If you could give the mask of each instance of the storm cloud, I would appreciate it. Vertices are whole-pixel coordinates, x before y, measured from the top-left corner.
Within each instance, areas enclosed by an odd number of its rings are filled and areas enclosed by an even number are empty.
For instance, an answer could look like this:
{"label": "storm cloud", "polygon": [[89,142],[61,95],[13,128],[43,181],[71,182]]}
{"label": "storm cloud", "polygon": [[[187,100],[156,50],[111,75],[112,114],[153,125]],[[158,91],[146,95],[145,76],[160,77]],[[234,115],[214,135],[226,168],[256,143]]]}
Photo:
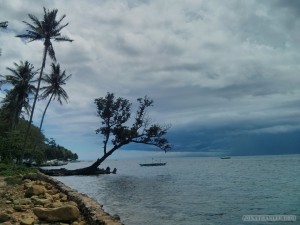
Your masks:
{"label": "storm cloud", "polygon": [[[0,32],[0,45],[2,49],[0,60],[0,74],[7,74],[6,68],[21,60],[28,60],[38,68],[41,64],[42,43],[27,43],[13,36],[24,32],[25,26],[22,21],[29,21],[28,12],[41,18],[43,14],[43,6],[50,9],[57,8],[59,16],[66,14],[64,21],[71,23],[62,31],[75,41],[72,43],[53,43],[60,66],[73,76],[65,87],[70,97],[70,103],[61,106],[57,103],[52,103],[45,118],[44,131],[46,136],[55,138],[58,143],[78,153],[80,157],[90,156],[97,157],[102,147],[101,137],[96,135],[95,131],[100,124],[93,101],[109,92],[132,100],[147,95],[154,99],[155,106],[151,110],[150,114],[155,122],[173,124],[168,136],[176,151],[189,151],[216,154],[233,154],[240,155],[300,153],[300,73],[300,8],[299,1],[259,1],[251,0],[247,1],[231,0],[225,2],[220,0],[204,1],[195,0],[181,1],[140,1],[136,0],[118,1],[81,1],[77,0],[69,1],[48,0],[41,1],[19,0],[11,1],[5,0],[1,2],[1,21],[9,21],[9,28]],[[34,121],[37,125],[46,102],[39,102]],[[1,91],[0,98],[5,95]],[[129,150],[136,146],[128,146]]]}

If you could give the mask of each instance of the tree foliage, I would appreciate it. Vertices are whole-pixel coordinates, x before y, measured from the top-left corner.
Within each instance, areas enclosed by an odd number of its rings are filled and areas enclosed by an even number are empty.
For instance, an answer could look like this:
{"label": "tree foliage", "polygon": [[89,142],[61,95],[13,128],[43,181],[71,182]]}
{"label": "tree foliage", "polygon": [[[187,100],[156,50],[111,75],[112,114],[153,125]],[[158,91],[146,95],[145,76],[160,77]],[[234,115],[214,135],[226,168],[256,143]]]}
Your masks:
{"label": "tree foliage", "polygon": [[46,112],[52,100],[58,99],[57,100],[61,105],[63,99],[66,103],[68,100],[68,95],[66,91],[64,90],[62,86],[66,84],[66,82],[71,76],[72,75],[67,75],[65,71],[61,71],[59,62],[57,65],[53,63],[51,65],[51,73],[49,74],[45,74],[43,78],[43,80],[46,84],[46,86],[42,87],[41,90],[43,91],[41,95],[41,99],[45,99],[50,96],[50,97],[46,106],[44,110],[39,129],[41,130]]}
{"label": "tree foliage", "polygon": [[37,73],[34,69],[33,65],[26,61],[20,61],[20,64],[14,63],[15,68],[7,68],[11,74],[5,76],[1,76],[0,84],[10,84],[12,87],[12,89],[8,91],[6,97],[2,100],[2,104],[3,112],[5,112],[5,117],[9,122],[12,128],[17,124],[23,108],[28,115],[30,111],[29,97],[35,93],[35,86],[33,85],[34,81],[33,79],[36,73]]}
{"label": "tree foliage", "polygon": [[58,42],[65,41],[72,42],[73,40],[61,34],[62,29],[66,27],[69,23],[61,24],[63,19],[66,17],[65,15],[61,16],[58,20],[57,15],[58,10],[56,9],[50,11],[44,8],[44,16],[41,21],[35,16],[31,14],[28,15],[32,23],[27,22],[23,21],[27,27],[26,33],[15,36],[27,40],[30,42],[35,41],[44,41],[44,48],[42,64],[40,71],[40,74],[38,80],[37,88],[33,103],[28,126],[26,132],[24,143],[24,148],[25,150],[27,139],[29,134],[30,128],[32,121],[36,103],[39,94],[40,86],[42,80],[43,70],[45,68],[47,53],[52,60],[56,61],[55,52],[51,40],[58,41]]}
{"label": "tree foliage", "polygon": [[[153,100],[147,97],[137,99],[139,106],[136,112],[131,125],[128,125],[131,118],[131,108],[132,104],[126,99],[120,97],[116,98],[113,93],[109,93],[103,98],[98,98],[94,100],[97,108],[97,115],[101,120],[101,127],[95,131],[103,136],[104,154],[100,161],[103,161],[116,150],[130,143],[136,143],[150,145],[158,147],[166,152],[172,148],[165,136],[170,126],[166,125],[152,124],[147,112],[149,107],[153,106]],[[109,142],[111,142],[112,146],[110,150],[108,151]]]}

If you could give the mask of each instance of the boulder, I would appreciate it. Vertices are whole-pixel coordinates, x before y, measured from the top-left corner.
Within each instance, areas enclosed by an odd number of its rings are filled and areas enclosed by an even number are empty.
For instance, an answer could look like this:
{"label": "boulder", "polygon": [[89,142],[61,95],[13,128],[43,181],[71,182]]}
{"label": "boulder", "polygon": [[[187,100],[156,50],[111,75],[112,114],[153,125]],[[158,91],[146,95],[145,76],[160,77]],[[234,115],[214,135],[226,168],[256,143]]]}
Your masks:
{"label": "boulder", "polygon": [[68,221],[73,221],[80,217],[80,212],[78,208],[76,206],[70,205],[66,205],[68,206],[64,206],[57,208],[33,208],[33,211],[34,213],[39,219],[49,221],[47,222]]}
{"label": "boulder", "polygon": [[34,204],[35,205],[40,205],[44,206],[49,205],[51,204],[51,200],[47,199],[40,198],[37,196],[33,196],[32,195],[31,200]]}
{"label": "boulder", "polygon": [[31,205],[32,204],[31,199],[27,198],[22,198],[24,199],[17,199],[12,202],[16,205]]}
{"label": "boulder", "polygon": [[9,220],[10,220],[11,216],[5,213],[0,212],[0,222],[3,223],[1,222],[5,222]]}
{"label": "boulder", "polygon": [[45,187],[42,185],[33,185],[27,189],[25,193],[25,197],[32,197],[34,195],[38,195],[36,196],[43,195],[44,195],[46,191]]}
{"label": "boulder", "polygon": [[20,225],[30,225],[34,224],[34,219],[30,217],[22,219],[21,218]]}

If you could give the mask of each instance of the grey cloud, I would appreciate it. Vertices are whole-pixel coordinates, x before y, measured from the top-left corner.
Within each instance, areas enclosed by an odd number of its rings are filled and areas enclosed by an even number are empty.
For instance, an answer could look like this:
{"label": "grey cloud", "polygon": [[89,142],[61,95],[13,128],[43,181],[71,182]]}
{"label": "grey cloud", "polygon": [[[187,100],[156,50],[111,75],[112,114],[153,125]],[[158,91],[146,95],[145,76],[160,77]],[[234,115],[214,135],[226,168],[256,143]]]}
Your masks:
{"label": "grey cloud", "polygon": [[[156,122],[173,123],[170,133],[170,139],[178,146],[176,150],[202,151],[206,152],[231,151],[241,154],[238,150],[249,144],[247,148],[251,154],[250,146],[258,150],[261,142],[282,135],[284,143],[289,140],[288,136],[299,137],[299,83],[299,19],[298,9],[296,1],[225,1],[197,1],[189,0],[185,2],[145,1],[132,0],[123,2],[109,1],[72,1],[71,5],[59,0],[36,2],[26,0],[22,1],[5,1],[0,10],[2,15],[9,21],[12,31],[20,32],[25,29],[22,20],[28,20],[28,12],[40,16],[44,5],[49,9],[58,8],[59,15],[66,14],[65,22],[71,22],[64,32],[73,39],[73,43],[53,43],[59,61],[66,71],[73,75],[66,88],[70,97],[70,103],[62,107],[52,104],[46,119],[45,133],[51,137],[57,137],[66,147],[73,146],[78,153],[85,144],[91,150],[98,149],[102,142],[93,136],[97,121],[93,99],[104,95],[109,91],[133,101],[137,98],[146,95],[154,99],[155,106],[150,112]],[[3,54],[0,58],[0,74],[15,61],[28,59],[37,66],[41,64],[42,43],[25,44],[13,37],[13,33],[4,35],[0,32],[0,40]],[[35,121],[38,121],[45,103],[39,102]],[[292,150],[297,144],[288,145]],[[71,142],[76,139],[76,146]],[[265,147],[271,149],[271,145]]]}

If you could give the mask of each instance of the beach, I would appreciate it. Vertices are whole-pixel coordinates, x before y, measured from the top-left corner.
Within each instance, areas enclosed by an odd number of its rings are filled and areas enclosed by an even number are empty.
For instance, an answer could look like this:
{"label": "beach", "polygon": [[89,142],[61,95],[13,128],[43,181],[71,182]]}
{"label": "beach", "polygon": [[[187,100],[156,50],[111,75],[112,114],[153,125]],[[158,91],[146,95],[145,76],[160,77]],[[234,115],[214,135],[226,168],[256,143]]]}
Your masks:
{"label": "beach", "polygon": [[8,184],[5,180],[5,177],[0,177],[0,223],[5,225],[18,224],[22,225],[39,224],[53,224],[90,225],[102,224],[109,225],[121,225],[120,218],[117,216],[112,216],[102,210],[102,205],[87,196],[76,191],[51,177],[39,173],[37,174],[30,174],[20,178],[20,183],[12,185]]}

